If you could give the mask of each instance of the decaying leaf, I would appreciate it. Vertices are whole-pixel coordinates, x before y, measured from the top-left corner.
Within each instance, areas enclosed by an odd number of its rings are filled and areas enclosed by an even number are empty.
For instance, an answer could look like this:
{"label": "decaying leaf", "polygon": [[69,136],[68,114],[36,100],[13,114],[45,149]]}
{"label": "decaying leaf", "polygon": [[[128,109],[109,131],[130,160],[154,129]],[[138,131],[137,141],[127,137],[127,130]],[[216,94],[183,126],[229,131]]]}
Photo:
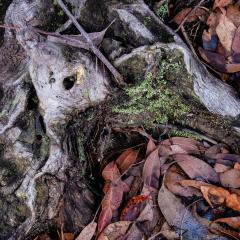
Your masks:
{"label": "decaying leaf", "polygon": [[238,216],[239,217],[235,217],[221,218],[216,220],[213,222],[218,222],[225,223],[231,227],[235,228],[236,229],[240,229],[240,217]]}
{"label": "decaying leaf", "polygon": [[222,186],[227,187],[236,188],[240,188],[240,171],[236,169],[231,169],[227,171],[220,174],[220,181],[222,185]]}
{"label": "decaying leaf", "polygon": [[175,226],[175,227],[180,235],[182,231],[182,235],[183,239],[205,239],[205,238],[208,233],[207,229],[200,224],[193,216],[187,208],[182,203],[180,199],[178,198],[167,189],[163,184],[159,192],[158,197],[158,204],[163,215],[170,226]]}
{"label": "decaying leaf", "polygon": [[100,235],[98,238],[98,240],[118,240],[122,239],[122,238],[126,233],[128,229],[132,222],[130,221],[120,221],[118,222],[112,223],[108,225]]}
{"label": "decaying leaf", "polygon": [[81,232],[76,239],[77,240],[91,240],[95,233],[96,232],[97,224],[96,222],[92,222],[88,224]]}
{"label": "decaying leaf", "polygon": [[143,182],[147,185],[156,188],[157,190],[159,186],[160,170],[161,166],[164,162],[165,159],[163,158],[164,157],[160,158],[158,153],[158,149],[156,149],[148,156],[145,162],[143,170]]}
{"label": "decaying leaf", "polygon": [[129,201],[126,206],[123,210],[121,214],[120,220],[123,221],[132,221],[136,220],[140,213],[143,207],[147,200],[149,200],[150,197],[145,195],[138,195],[136,196],[135,196],[131,199]]}
{"label": "decaying leaf", "polygon": [[121,172],[122,173],[126,171],[130,166],[136,162],[139,150],[135,150],[131,148],[129,149],[128,149],[121,154],[116,161],[116,163]]}
{"label": "decaying leaf", "polygon": [[113,161],[111,162],[103,169],[102,174],[103,178],[107,181],[113,181],[120,178],[120,176],[121,176],[118,168],[115,162]]}
{"label": "decaying leaf", "polygon": [[235,34],[237,28],[236,27],[233,23],[226,15],[222,14],[219,20],[219,23],[216,29],[217,34],[222,45],[226,50],[227,52],[231,53],[231,50],[232,44]]}
{"label": "decaying leaf", "polygon": [[195,195],[196,196],[201,196],[201,195],[200,191],[195,188],[181,185],[180,182],[186,179],[186,177],[182,174],[180,172],[174,164],[172,167],[168,169],[167,173],[165,175],[165,184],[168,189],[173,193],[176,195],[182,196],[185,197],[191,197]]}
{"label": "decaying leaf", "polygon": [[177,154],[173,156],[174,159],[187,175],[192,179],[201,178],[201,179],[210,181],[215,183],[219,182],[219,179],[218,175],[213,168],[202,160],[199,159],[190,155],[182,154]]}

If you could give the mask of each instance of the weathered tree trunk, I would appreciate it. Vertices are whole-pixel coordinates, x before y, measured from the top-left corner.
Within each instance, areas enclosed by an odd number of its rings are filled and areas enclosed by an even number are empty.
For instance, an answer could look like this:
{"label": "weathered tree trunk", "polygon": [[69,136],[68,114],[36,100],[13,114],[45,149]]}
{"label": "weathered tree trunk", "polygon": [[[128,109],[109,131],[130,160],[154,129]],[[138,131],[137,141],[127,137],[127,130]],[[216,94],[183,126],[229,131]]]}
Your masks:
{"label": "weathered tree trunk", "polygon": [[[83,145],[90,139],[96,125],[101,126],[94,143],[101,142],[111,127],[128,126],[124,121],[113,121],[111,108],[100,107],[93,113],[100,118],[91,119],[88,114],[82,114],[85,110],[105,102],[117,101],[113,95],[118,96],[118,103],[123,98],[122,92],[114,86],[107,71],[90,52],[54,42],[51,38],[47,39],[34,31],[32,27],[44,28],[49,25],[56,14],[56,6],[49,0],[13,0],[6,13],[4,24],[16,26],[17,30],[6,30],[0,53],[0,145],[0,206],[2,214],[0,216],[0,239],[32,239],[41,233],[61,228],[64,223],[64,230],[76,233],[91,220],[97,206],[96,183],[92,189],[93,176],[89,177],[91,164],[86,159]],[[127,1],[101,0],[69,0],[80,23],[89,31],[99,31],[105,28],[112,20],[117,19],[109,30],[102,46],[105,53],[130,83],[137,83],[153,70],[162,57],[169,58],[174,55],[179,55],[186,68],[186,75],[169,77],[169,87],[178,94],[193,100],[195,112],[187,115],[184,124],[204,132],[213,131],[209,134],[216,139],[233,145],[238,143],[239,139],[231,126],[231,122],[240,114],[240,100],[233,89],[210,74],[192,54],[178,36],[160,21],[142,0]],[[94,152],[99,155],[95,158],[102,160],[103,148]],[[72,25],[69,21],[63,26]],[[178,123],[183,122],[181,118]]]}

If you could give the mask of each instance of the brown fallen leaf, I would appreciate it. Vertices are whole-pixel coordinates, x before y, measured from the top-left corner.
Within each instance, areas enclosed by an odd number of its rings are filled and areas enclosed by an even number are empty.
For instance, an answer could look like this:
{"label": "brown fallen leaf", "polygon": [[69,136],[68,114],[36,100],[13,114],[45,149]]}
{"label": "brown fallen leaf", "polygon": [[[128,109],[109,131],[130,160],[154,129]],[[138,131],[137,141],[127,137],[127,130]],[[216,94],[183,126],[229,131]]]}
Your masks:
{"label": "brown fallen leaf", "polygon": [[88,224],[81,232],[77,237],[75,240],[91,240],[95,233],[96,232],[97,224],[96,222],[92,222]]}
{"label": "brown fallen leaf", "polygon": [[64,236],[64,240],[74,240],[74,238],[75,238],[73,233],[64,233],[63,236]]}
{"label": "brown fallen leaf", "polygon": [[232,210],[240,211],[240,196],[236,194],[232,194],[228,196],[226,200],[226,204],[228,207],[234,209]]}
{"label": "brown fallen leaf", "polygon": [[150,139],[149,140],[146,151],[146,157],[157,148],[157,147],[153,141],[154,140]]}
{"label": "brown fallen leaf", "polygon": [[233,0],[215,0],[213,8],[214,9],[218,7],[218,8],[222,8],[227,6],[233,3]]}
{"label": "brown fallen leaf", "polygon": [[140,150],[135,150],[131,148],[129,149],[128,149],[121,154],[116,161],[116,163],[121,172],[122,173],[126,171],[130,166],[136,162],[139,151]]}
{"label": "brown fallen leaf", "polygon": [[222,173],[218,176],[220,176],[220,181],[222,185],[222,186],[227,187],[236,188],[240,188],[240,171],[236,169],[231,169],[227,171]]}
{"label": "brown fallen leaf", "polygon": [[223,165],[225,164],[216,163],[214,166],[214,170],[218,173],[223,173],[229,170],[230,169],[232,168],[229,166]]}
{"label": "brown fallen leaf", "polygon": [[230,73],[235,73],[240,71],[240,64],[238,63],[233,64],[235,63],[230,64],[232,63],[230,63],[225,65],[226,69],[227,72]]}
{"label": "brown fallen leaf", "polygon": [[232,49],[232,44],[235,34],[237,28],[236,27],[230,19],[224,14],[222,14],[219,20],[219,23],[217,27],[216,28],[216,32],[222,45],[226,50],[227,52],[231,53]]}
{"label": "brown fallen leaf", "polygon": [[217,219],[213,222],[218,222],[225,223],[231,227],[236,229],[240,229],[240,216],[236,217],[221,218]]}
{"label": "brown fallen leaf", "polygon": [[240,10],[239,6],[235,5],[229,5],[227,8],[226,16],[233,22],[236,27],[239,27],[240,25]]}
{"label": "brown fallen leaf", "polygon": [[181,149],[182,149],[188,153],[192,153],[196,154],[200,152],[198,151],[203,151],[204,149],[203,145],[199,142],[195,140],[190,138],[180,137],[172,137],[172,138],[165,140],[161,142],[161,145],[168,145],[166,146],[177,145],[181,147]]}
{"label": "brown fallen leaf", "polygon": [[197,158],[190,155],[184,154],[177,154],[173,156],[174,159],[177,163],[183,170],[191,179],[194,179],[199,177],[205,180],[211,181],[212,182],[217,183],[219,182],[219,178],[218,175],[212,167],[202,160]]}
{"label": "brown fallen leaf", "polygon": [[196,188],[200,190],[200,187],[203,186],[208,186],[212,185],[207,183],[206,182],[193,180],[192,180],[183,180],[179,182],[182,186],[187,187],[192,187]]}
{"label": "brown fallen leaf", "polygon": [[225,57],[221,54],[205,50],[203,48],[199,47],[198,49],[199,53],[203,59],[204,60],[212,66],[217,70],[224,73],[227,72],[226,65],[226,61]]}
{"label": "brown fallen leaf", "polygon": [[160,158],[158,153],[158,149],[156,149],[148,156],[145,162],[143,169],[143,182],[147,185],[156,188],[157,190],[159,186],[160,170],[161,166],[164,162],[166,159],[162,157]]}
{"label": "brown fallen leaf", "polygon": [[122,240],[125,235],[128,229],[132,222],[130,221],[120,221],[118,222],[112,223],[108,225],[100,235],[98,238],[98,240]]}
{"label": "brown fallen leaf", "polygon": [[121,176],[118,168],[115,162],[113,161],[106,165],[107,166],[103,169],[102,174],[103,178],[107,181],[113,181],[119,179]]}
{"label": "brown fallen leaf", "polygon": [[187,16],[186,22],[192,22],[198,20],[198,18],[207,14],[207,13],[204,9],[198,8],[192,11],[192,8],[186,8],[182,10],[173,18],[173,22],[174,22],[179,25]]}
{"label": "brown fallen leaf", "polygon": [[158,197],[158,204],[162,213],[164,216],[167,222],[170,226],[174,226],[179,234],[182,236],[182,239],[207,239],[205,238],[208,233],[207,229],[203,226],[195,219],[191,213],[185,206],[181,201],[181,199],[176,197],[173,193],[171,193],[162,183],[162,186],[159,192]]}
{"label": "brown fallen leaf", "polygon": [[176,195],[182,196],[185,197],[191,197],[195,195],[196,196],[202,196],[201,192],[198,190],[192,187],[180,185],[182,184],[179,183],[187,178],[182,174],[180,172],[178,168],[174,165],[172,167],[168,169],[167,173],[165,175],[165,181],[164,183],[169,190]]}

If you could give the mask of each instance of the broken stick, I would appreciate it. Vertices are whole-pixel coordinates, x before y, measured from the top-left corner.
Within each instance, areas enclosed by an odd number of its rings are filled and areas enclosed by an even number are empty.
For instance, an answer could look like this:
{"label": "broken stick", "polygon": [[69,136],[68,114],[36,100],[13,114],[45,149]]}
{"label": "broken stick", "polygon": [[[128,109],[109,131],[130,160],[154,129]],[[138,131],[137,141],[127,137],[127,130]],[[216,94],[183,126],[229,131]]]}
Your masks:
{"label": "broken stick", "polygon": [[109,61],[94,44],[88,34],[78,22],[76,19],[68,9],[62,0],[57,0],[59,5],[63,10],[76,27],[85,39],[93,53],[96,55],[109,70],[113,75],[115,79],[117,84],[121,85],[125,85],[124,80],[122,76],[117,70]]}

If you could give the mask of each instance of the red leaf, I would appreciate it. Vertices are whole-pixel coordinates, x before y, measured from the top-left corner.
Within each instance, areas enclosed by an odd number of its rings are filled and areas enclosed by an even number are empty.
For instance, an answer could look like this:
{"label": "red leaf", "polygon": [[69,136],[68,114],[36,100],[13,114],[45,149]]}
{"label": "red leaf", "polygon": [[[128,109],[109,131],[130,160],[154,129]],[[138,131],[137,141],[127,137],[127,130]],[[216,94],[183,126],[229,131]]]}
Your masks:
{"label": "red leaf", "polygon": [[107,181],[113,181],[120,178],[120,176],[121,176],[118,168],[115,162],[111,161],[113,162],[111,162],[106,166],[102,172],[102,174],[103,178]]}
{"label": "red leaf", "polygon": [[157,190],[159,186],[160,170],[162,164],[163,158],[161,162],[158,152],[158,149],[156,149],[148,156],[145,162],[143,169],[143,182],[147,185],[156,188]]}
{"label": "red leaf", "polygon": [[138,217],[142,209],[143,205],[150,197],[145,195],[137,195],[139,196],[135,196],[131,199],[129,201],[124,209],[121,214],[120,220],[123,221],[135,221]]}
{"label": "red leaf", "polygon": [[131,149],[128,149],[121,154],[116,161],[117,164],[119,168],[122,173],[126,171],[132,164],[136,162],[139,151],[140,150],[134,150],[130,148]]}
{"label": "red leaf", "polygon": [[219,178],[217,174],[213,168],[202,160],[192,156],[184,154],[177,154],[173,156],[174,159],[187,175],[192,179],[198,178],[199,177],[205,180],[211,181],[215,183],[219,182]]}

